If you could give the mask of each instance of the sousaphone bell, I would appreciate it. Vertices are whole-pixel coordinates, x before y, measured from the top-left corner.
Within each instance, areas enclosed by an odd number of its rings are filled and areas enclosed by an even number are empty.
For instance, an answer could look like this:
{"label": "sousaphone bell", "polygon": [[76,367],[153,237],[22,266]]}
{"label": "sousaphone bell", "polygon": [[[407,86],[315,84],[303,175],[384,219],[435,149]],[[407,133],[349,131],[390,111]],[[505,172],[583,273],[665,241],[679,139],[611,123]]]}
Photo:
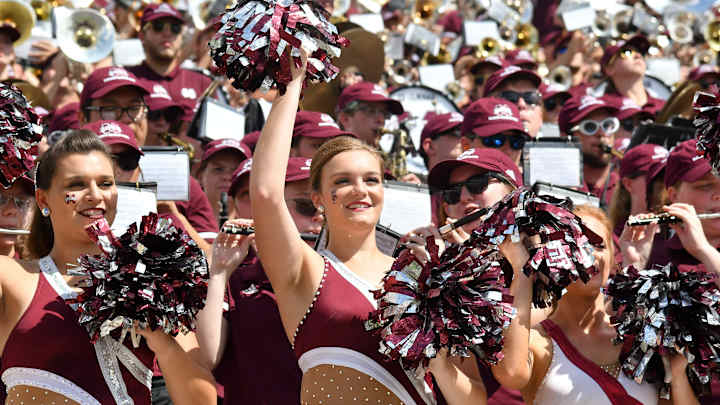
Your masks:
{"label": "sousaphone bell", "polygon": [[91,9],[72,10],[66,18],[56,18],[57,38],[60,49],[70,60],[83,63],[94,63],[106,57],[112,52],[115,41],[116,32],[110,20],[104,15]]}
{"label": "sousaphone bell", "polygon": [[33,26],[34,27],[36,20],[35,12],[31,6],[27,2],[20,0],[0,0],[0,24],[6,24],[15,28],[20,35],[13,43],[16,46],[22,43],[30,37]]}

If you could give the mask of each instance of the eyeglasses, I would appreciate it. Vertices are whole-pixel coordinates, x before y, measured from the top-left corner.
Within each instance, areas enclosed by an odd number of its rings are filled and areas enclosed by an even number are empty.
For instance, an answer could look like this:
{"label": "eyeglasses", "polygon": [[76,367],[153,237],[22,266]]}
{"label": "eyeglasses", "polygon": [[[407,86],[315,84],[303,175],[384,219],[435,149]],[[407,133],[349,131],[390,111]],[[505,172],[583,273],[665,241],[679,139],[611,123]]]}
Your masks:
{"label": "eyeglasses", "polygon": [[138,167],[140,158],[140,154],[131,150],[126,152],[111,154],[116,163],[119,168],[124,171],[130,171],[134,170]]}
{"label": "eyeglasses", "polygon": [[553,111],[559,106],[565,102],[568,98],[566,97],[552,97],[542,102],[544,103],[544,107],[547,112],[551,112]]}
{"label": "eyeglasses", "polygon": [[541,101],[541,95],[536,91],[523,92],[523,93],[512,91],[503,91],[499,93],[499,97],[515,104],[522,98],[526,104],[531,105],[539,105]]}
{"label": "eyeglasses", "polygon": [[24,211],[30,208],[34,200],[34,197],[25,197],[19,196],[7,195],[3,193],[0,193],[0,207],[3,207],[11,201],[12,201],[17,209]]}
{"label": "eyeglasses", "polygon": [[616,54],[612,57],[608,64],[610,65],[611,64],[619,57],[623,59],[627,59],[632,57],[636,54],[640,53],[638,50],[631,47],[627,47],[629,48],[624,48],[622,49]]}
{"label": "eyeglasses", "polygon": [[523,148],[526,141],[526,137],[521,134],[497,134],[487,137],[482,137],[481,140],[484,146],[490,148],[500,148],[507,142],[509,142],[511,148],[515,150],[519,150]]}
{"label": "eyeglasses", "polygon": [[634,121],[632,118],[628,118],[620,121],[620,126],[625,130],[629,132],[632,132],[636,126]]}
{"label": "eyeglasses", "polygon": [[482,86],[485,81],[485,77],[481,75],[476,75],[474,78],[475,85],[478,86]]}
{"label": "eyeglasses", "polygon": [[376,106],[362,103],[357,106],[357,111],[361,111],[368,115],[373,116],[382,115],[386,120],[390,118],[392,114],[383,106]]}
{"label": "eyeglasses", "polygon": [[572,128],[571,127],[571,131],[578,131],[584,135],[588,136],[592,136],[596,134],[601,128],[605,135],[611,135],[619,129],[620,123],[618,119],[614,117],[610,117],[601,121],[587,120],[582,121],[577,125]]}
{"label": "eyeglasses", "polygon": [[120,121],[122,117],[125,113],[133,123],[142,117],[146,111],[146,106],[142,104],[138,105],[133,105],[128,107],[108,106],[91,106],[85,107],[85,111],[97,111],[99,114],[101,119],[106,120]]}
{"label": "eyeglasses", "polygon": [[147,116],[149,121],[157,121],[163,118],[169,123],[173,123],[179,120],[181,113],[177,110],[173,108],[168,108],[161,110],[149,110]]}
{"label": "eyeglasses", "polygon": [[295,211],[299,214],[306,217],[313,217],[317,214],[317,209],[311,200],[306,198],[296,198],[291,200],[295,205]]}
{"label": "eyeglasses", "polygon": [[449,185],[446,189],[442,190],[442,197],[444,202],[451,205],[456,204],[460,202],[463,186],[467,189],[469,193],[476,195],[481,194],[486,191],[491,180],[499,181],[503,181],[498,173],[491,172],[487,172],[473,176],[463,182]]}
{"label": "eyeglasses", "polygon": [[182,24],[178,22],[166,22],[159,20],[155,20],[151,22],[152,29],[157,33],[161,33],[164,29],[166,24],[169,24],[171,32],[176,35],[181,33],[182,29]]}

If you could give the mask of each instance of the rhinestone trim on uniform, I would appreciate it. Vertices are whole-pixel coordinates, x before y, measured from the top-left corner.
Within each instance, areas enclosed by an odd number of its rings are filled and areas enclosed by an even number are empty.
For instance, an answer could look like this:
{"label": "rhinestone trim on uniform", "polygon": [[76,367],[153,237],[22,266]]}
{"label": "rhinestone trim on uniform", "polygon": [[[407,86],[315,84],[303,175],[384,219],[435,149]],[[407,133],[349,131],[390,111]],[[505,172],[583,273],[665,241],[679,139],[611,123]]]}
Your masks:
{"label": "rhinestone trim on uniform", "polygon": [[51,391],[83,405],[101,405],[101,403],[88,393],[71,381],[64,378],[56,374],[43,370],[31,368],[19,367],[10,367],[2,375],[2,380],[5,384],[9,392],[13,387],[22,385]]}
{"label": "rhinestone trim on uniform", "polygon": [[315,293],[312,301],[305,313],[303,317],[297,326],[293,334],[293,338],[291,344],[293,350],[295,347],[295,341],[300,329],[304,323],[308,316],[312,310],[319,296],[325,281],[329,266],[329,262],[327,258],[323,255],[324,264],[324,268],[322,277],[318,287]]}

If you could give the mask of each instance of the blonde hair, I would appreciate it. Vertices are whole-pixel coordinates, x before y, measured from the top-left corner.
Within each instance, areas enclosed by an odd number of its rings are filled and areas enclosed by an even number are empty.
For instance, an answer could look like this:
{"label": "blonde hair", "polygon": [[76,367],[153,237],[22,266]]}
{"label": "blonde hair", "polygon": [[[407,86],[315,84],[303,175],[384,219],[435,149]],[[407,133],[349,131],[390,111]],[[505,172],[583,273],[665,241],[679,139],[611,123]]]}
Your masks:
{"label": "blonde hair", "polygon": [[614,246],[612,237],[613,233],[612,223],[605,212],[600,208],[588,205],[578,205],[573,208],[572,212],[582,219],[585,217],[591,217],[596,219],[604,226],[607,233],[606,247],[610,252],[610,256],[613,261],[614,266]]}
{"label": "blonde hair", "polygon": [[368,152],[377,158],[382,172],[384,165],[384,159],[378,150],[356,138],[348,136],[338,136],[324,143],[316,152],[313,156],[310,171],[310,182],[313,191],[320,191],[321,187],[321,180],[322,170],[327,163],[334,157],[342,152],[359,150]]}

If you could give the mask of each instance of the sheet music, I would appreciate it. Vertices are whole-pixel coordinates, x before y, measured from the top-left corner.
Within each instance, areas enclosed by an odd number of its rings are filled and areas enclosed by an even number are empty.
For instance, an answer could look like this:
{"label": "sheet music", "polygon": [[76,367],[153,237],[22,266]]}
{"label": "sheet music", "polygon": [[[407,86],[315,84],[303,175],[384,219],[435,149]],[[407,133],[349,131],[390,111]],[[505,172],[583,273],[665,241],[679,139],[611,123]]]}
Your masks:
{"label": "sheet music", "polygon": [[240,140],[245,136],[245,112],[234,109],[226,105],[220,104],[210,99],[206,100],[204,111],[203,127],[201,131],[202,136],[213,140],[230,138]]}
{"label": "sheet music", "polygon": [[158,186],[157,200],[185,201],[189,200],[189,186],[190,168],[188,156],[186,152],[165,151],[152,151],[144,150],[144,154],[141,158],[139,164],[144,182],[156,182]]}
{"label": "sheet music", "polygon": [[493,21],[464,21],[464,28],[466,41],[466,45],[471,46],[478,45],[484,38],[491,38],[498,39],[500,36],[497,23]]}
{"label": "sheet music", "polygon": [[116,215],[111,227],[114,235],[122,235],[132,223],[140,221],[141,217],[148,214],[157,212],[157,200],[155,188],[137,188],[133,186],[119,185],[117,187],[118,192],[117,211]]}
{"label": "sheet music", "polygon": [[133,66],[141,64],[145,59],[145,54],[144,49],[140,40],[136,38],[131,39],[121,39],[116,42],[113,48],[113,61],[116,66]]}
{"label": "sheet music", "polygon": [[392,182],[387,182],[385,185],[384,204],[379,223],[384,226],[402,235],[420,227],[429,225],[431,221],[431,204],[430,193],[426,186],[421,186]]}
{"label": "sheet music", "polygon": [[357,24],[367,31],[373,33],[379,33],[385,30],[384,21],[381,15],[372,13],[374,14],[354,14],[349,17],[349,21],[353,23]]}
{"label": "sheet music", "polygon": [[547,145],[533,145],[527,149],[527,153],[525,153],[525,177],[526,183],[529,187],[539,181],[567,187],[579,187],[583,186],[581,177],[582,169],[581,150],[576,147],[560,147],[556,145],[549,144]]}
{"label": "sheet music", "polygon": [[455,80],[453,66],[450,64],[433,64],[435,65],[422,66],[418,67],[420,82],[424,85],[442,92],[447,92],[447,85]]}

